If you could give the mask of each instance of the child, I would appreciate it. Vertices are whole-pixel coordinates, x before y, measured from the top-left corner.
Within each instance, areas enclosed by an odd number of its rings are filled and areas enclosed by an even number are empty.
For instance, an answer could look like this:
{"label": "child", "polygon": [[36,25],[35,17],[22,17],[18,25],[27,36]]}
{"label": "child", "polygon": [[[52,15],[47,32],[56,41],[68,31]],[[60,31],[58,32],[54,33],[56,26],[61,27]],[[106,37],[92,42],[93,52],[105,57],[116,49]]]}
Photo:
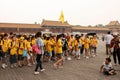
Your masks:
{"label": "child", "polygon": [[17,47],[16,37],[14,35],[12,38],[12,42],[10,44],[10,60],[11,68],[16,67],[17,67],[17,49],[18,45]]}
{"label": "child", "polygon": [[115,75],[116,73],[116,72],[112,66],[110,57],[109,57],[107,58],[106,58],[105,62],[103,64],[100,69],[100,72],[104,73],[106,75]]}

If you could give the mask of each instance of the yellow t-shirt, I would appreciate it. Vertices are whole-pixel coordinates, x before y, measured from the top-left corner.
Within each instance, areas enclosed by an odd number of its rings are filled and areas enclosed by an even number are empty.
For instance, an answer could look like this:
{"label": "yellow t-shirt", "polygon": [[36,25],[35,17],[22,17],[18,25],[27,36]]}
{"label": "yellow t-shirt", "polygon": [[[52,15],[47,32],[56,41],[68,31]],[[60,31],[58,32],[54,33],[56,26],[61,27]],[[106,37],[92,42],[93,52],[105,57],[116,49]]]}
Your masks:
{"label": "yellow t-shirt", "polygon": [[70,38],[70,40],[72,47],[74,47],[74,43],[75,39],[74,38]]}
{"label": "yellow t-shirt", "polygon": [[30,41],[26,41],[26,47],[28,51],[30,51],[32,47],[31,46],[31,42]]}
{"label": "yellow t-shirt", "polygon": [[18,45],[16,41],[13,41],[9,44],[11,45],[10,50],[10,55],[18,54],[17,53],[17,49]]}
{"label": "yellow t-shirt", "polygon": [[97,47],[98,43],[98,40],[95,38],[93,38],[93,46],[96,47]]}
{"label": "yellow t-shirt", "polygon": [[52,52],[52,46],[53,44],[49,39],[46,44],[47,49],[46,47],[47,51],[48,52]]}
{"label": "yellow t-shirt", "polygon": [[84,37],[82,37],[80,38],[80,42],[83,46],[85,42],[84,41]]}
{"label": "yellow t-shirt", "polygon": [[2,50],[3,52],[7,52],[9,47],[9,43],[8,40],[2,40],[1,46],[2,44]]}
{"label": "yellow t-shirt", "polygon": [[59,39],[56,44],[56,54],[62,54],[62,45],[63,47],[61,39]]}
{"label": "yellow t-shirt", "polygon": [[24,41],[20,41],[19,43],[19,47],[18,54],[22,55],[25,47]]}
{"label": "yellow t-shirt", "polygon": [[85,38],[84,48],[89,49],[90,39],[89,38]]}
{"label": "yellow t-shirt", "polygon": [[77,40],[74,41],[75,47],[75,51],[78,51],[79,47],[78,49],[78,44],[79,44]]}
{"label": "yellow t-shirt", "polygon": [[24,42],[24,49],[27,49],[27,40],[26,39],[22,42]]}
{"label": "yellow t-shirt", "polygon": [[36,44],[36,39],[34,39],[30,42],[32,42],[32,45]]}

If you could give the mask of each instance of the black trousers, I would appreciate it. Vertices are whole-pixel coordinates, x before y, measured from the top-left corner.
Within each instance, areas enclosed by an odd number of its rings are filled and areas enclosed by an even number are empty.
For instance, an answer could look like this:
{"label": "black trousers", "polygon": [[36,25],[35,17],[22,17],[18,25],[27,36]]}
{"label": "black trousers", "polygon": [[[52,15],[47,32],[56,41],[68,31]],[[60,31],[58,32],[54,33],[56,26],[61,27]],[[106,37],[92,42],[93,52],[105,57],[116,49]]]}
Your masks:
{"label": "black trousers", "polygon": [[41,60],[42,54],[37,54],[36,61],[37,62],[35,70],[36,72],[40,66],[40,69],[43,69],[42,65],[42,61]]}
{"label": "black trousers", "polygon": [[120,48],[116,49],[117,48],[114,48],[113,55],[114,62],[116,65],[117,62],[117,58],[118,60],[118,64],[120,64]]}
{"label": "black trousers", "polygon": [[80,49],[80,53],[83,54],[84,49],[84,45],[82,45]]}

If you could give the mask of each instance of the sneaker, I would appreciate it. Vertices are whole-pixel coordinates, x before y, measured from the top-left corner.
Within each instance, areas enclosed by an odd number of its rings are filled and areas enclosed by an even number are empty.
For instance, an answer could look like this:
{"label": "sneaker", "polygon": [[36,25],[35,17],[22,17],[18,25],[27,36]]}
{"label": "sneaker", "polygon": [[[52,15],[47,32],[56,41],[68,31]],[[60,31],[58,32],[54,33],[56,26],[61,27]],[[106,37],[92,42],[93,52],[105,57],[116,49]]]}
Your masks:
{"label": "sneaker", "polygon": [[86,59],[89,59],[89,57],[86,57]]}
{"label": "sneaker", "polygon": [[33,62],[33,66],[34,65],[37,63]]}
{"label": "sneaker", "polygon": [[5,67],[7,67],[7,64],[5,64]]}
{"label": "sneaker", "polygon": [[2,64],[2,68],[5,69],[5,64]]}
{"label": "sneaker", "polygon": [[17,64],[14,64],[14,67],[17,68],[18,67]]}
{"label": "sneaker", "polygon": [[92,56],[95,57],[95,55]]}
{"label": "sneaker", "polygon": [[37,75],[40,73],[37,71],[35,71],[34,74]]}
{"label": "sneaker", "polygon": [[67,60],[72,60],[71,57],[68,57]]}
{"label": "sneaker", "polygon": [[46,70],[44,69],[39,70],[42,72]]}
{"label": "sneaker", "polygon": [[23,66],[20,64],[17,66],[21,68]]}
{"label": "sneaker", "polygon": [[29,64],[27,65],[30,67],[33,65]]}

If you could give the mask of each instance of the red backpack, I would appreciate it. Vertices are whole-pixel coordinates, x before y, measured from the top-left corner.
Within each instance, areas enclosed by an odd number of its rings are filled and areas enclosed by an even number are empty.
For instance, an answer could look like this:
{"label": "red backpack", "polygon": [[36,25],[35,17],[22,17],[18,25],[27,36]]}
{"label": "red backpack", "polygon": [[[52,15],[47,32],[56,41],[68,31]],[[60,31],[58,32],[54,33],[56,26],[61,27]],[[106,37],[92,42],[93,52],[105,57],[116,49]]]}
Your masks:
{"label": "red backpack", "polygon": [[34,44],[32,47],[32,51],[37,54],[40,54],[40,50],[38,48],[37,44]]}

